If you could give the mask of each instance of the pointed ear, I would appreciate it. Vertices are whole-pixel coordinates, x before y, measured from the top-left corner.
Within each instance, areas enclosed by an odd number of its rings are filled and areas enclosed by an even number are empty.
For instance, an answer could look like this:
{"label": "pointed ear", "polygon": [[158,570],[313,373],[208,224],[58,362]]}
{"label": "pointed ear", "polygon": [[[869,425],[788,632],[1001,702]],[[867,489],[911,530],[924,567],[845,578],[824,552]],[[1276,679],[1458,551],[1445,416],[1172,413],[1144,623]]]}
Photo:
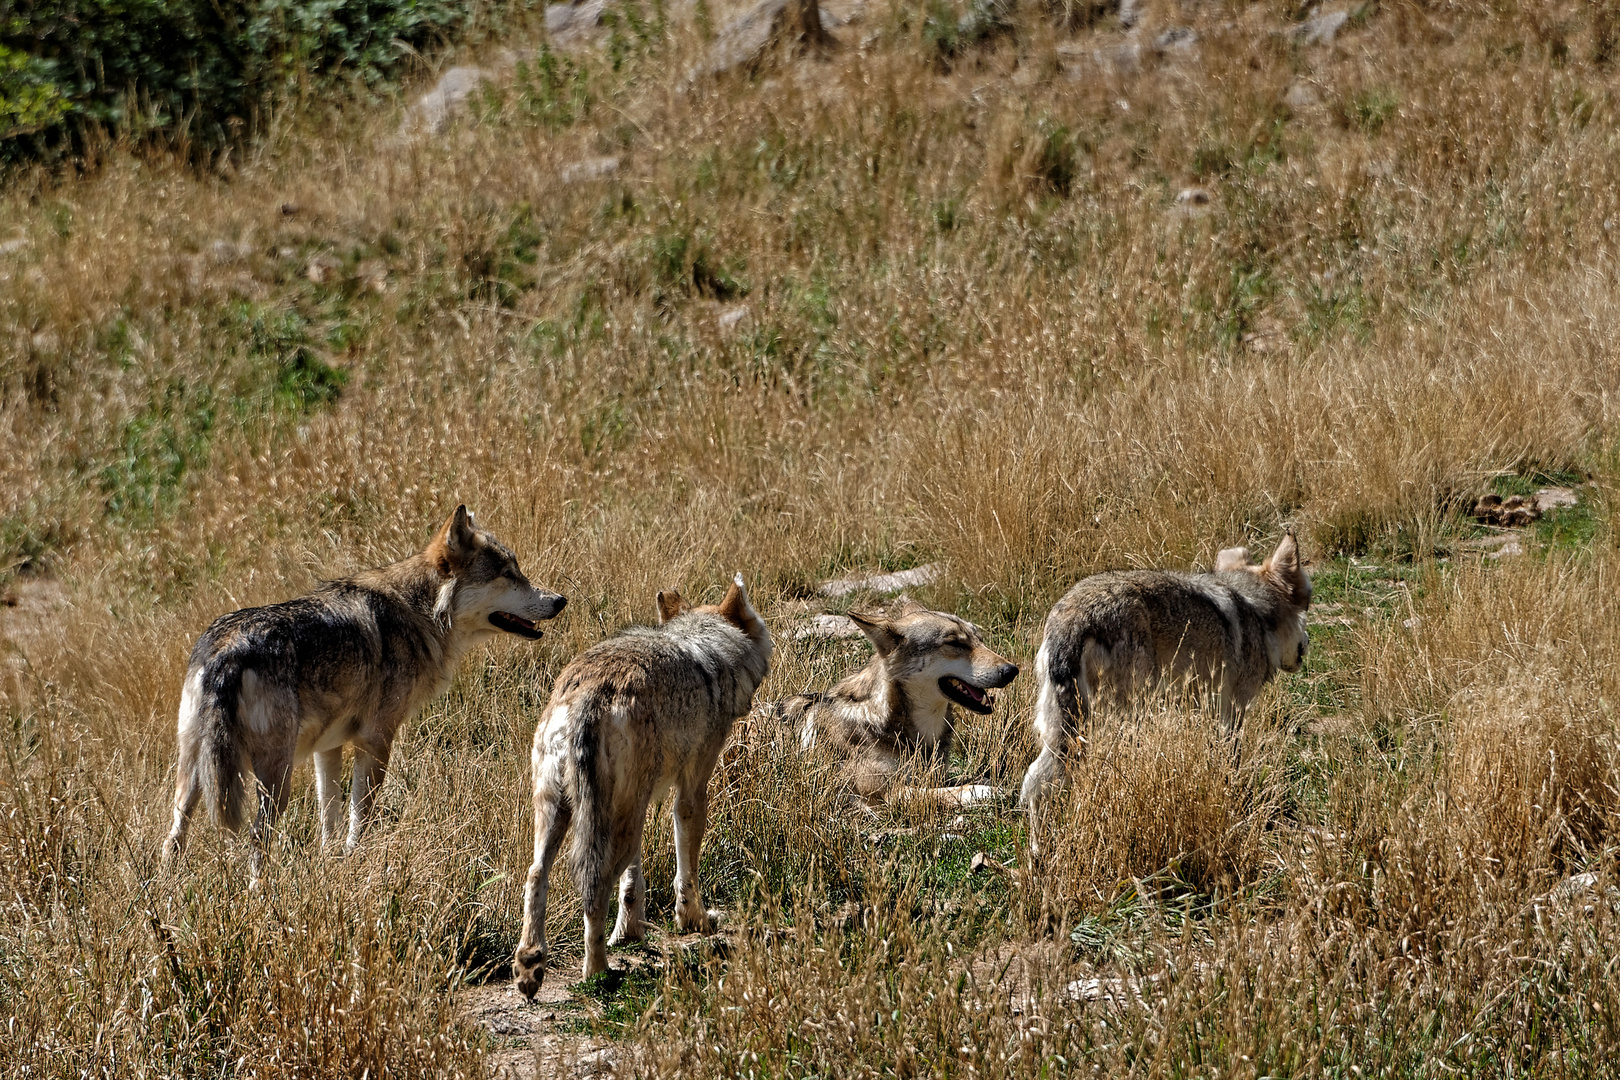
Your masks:
{"label": "pointed ear", "polygon": [[449,574],[451,563],[459,561],[470,552],[475,542],[475,529],[472,516],[463,505],[458,505],[435,535],[426,551],[441,574]]}
{"label": "pointed ear", "polygon": [[723,618],[751,637],[755,637],[764,632],[764,625],[752,606],[741,573],[738,572],[717,608],[717,613]]}
{"label": "pointed ear", "polygon": [[896,613],[897,618],[920,612],[924,612],[928,610],[922,605],[914,599],[909,597],[902,597],[901,602]]}
{"label": "pointed ear", "polygon": [[686,608],[683,598],[676,589],[658,591],[656,598],[656,604],[660,625],[666,623],[681,614]]}
{"label": "pointed ear", "polygon": [[1224,549],[1217,553],[1213,570],[1217,573],[1246,569],[1250,564],[1248,548],[1242,546]]}
{"label": "pointed ear", "polygon": [[1310,593],[1310,583],[1302,565],[1294,532],[1291,527],[1263,567],[1263,572],[1271,579],[1288,590],[1295,601],[1302,600],[1308,604]]}
{"label": "pointed ear", "polygon": [[882,617],[851,611],[848,616],[869,639],[880,656],[888,656],[898,648],[902,638],[894,629],[891,623]]}

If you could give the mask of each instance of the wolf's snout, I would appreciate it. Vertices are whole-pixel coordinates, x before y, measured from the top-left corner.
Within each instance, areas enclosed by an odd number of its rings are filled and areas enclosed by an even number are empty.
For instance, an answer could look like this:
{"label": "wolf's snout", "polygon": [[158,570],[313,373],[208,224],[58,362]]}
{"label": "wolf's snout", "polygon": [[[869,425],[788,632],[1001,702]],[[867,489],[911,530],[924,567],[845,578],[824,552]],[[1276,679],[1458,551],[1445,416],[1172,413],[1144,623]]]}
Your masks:
{"label": "wolf's snout", "polygon": [[1019,673],[1019,667],[1012,664],[1005,664],[998,670],[995,680],[991,685],[997,688],[1004,687],[1011,683]]}
{"label": "wolf's snout", "polygon": [[568,602],[566,597],[562,595],[555,595],[551,598],[548,612],[545,617],[549,618],[553,618],[560,614]]}

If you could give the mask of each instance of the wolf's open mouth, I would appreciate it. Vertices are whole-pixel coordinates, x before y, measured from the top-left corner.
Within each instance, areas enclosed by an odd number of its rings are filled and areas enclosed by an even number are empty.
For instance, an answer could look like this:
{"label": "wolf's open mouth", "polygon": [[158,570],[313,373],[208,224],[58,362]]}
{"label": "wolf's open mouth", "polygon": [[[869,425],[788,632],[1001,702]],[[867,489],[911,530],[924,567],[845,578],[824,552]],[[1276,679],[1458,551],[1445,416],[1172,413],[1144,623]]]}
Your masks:
{"label": "wolf's open mouth", "polygon": [[531,621],[514,614],[503,611],[495,611],[488,616],[490,623],[500,630],[533,640],[541,639],[543,632]]}
{"label": "wolf's open mouth", "polygon": [[987,691],[953,676],[945,676],[939,680],[941,691],[946,697],[969,710],[982,715],[987,715],[992,712],[994,704],[994,696]]}

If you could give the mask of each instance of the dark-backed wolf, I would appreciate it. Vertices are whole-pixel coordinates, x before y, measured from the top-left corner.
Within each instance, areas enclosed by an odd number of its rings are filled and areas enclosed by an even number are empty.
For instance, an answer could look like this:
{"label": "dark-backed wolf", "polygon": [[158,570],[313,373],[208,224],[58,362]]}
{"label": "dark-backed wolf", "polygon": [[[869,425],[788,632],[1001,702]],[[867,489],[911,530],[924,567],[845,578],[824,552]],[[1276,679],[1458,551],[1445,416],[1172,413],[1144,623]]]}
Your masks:
{"label": "dark-backed wolf", "polygon": [[763,712],[791,726],[804,748],[819,747],[842,761],[844,777],[854,795],[871,807],[889,800],[923,799],[942,805],[966,805],[989,797],[993,790],[983,784],[922,789],[902,783],[908,768],[948,763],[955,725],[954,706],[982,716],[993,712],[993,690],[1009,685],[1020,670],[990,649],[972,623],[907,601],[893,617],[852,612],[849,617],[871,642],[876,653],[866,666],[823,693],[802,694],[768,706]]}
{"label": "dark-backed wolf", "polygon": [[531,998],[541,985],[547,952],[545,922],[550,870],[572,822],[571,869],[583,902],[586,951],[582,974],[587,978],[607,968],[605,920],[614,880],[622,876],[619,911],[611,943],[640,940],[645,936],[646,885],[641,868],[642,837],[650,803],[673,787],[673,821],[676,852],[675,923],[681,931],[711,928],[696,879],[702,836],[707,824],[709,779],[736,719],[750,712],[754,692],[768,671],[773,642],[764,623],[752,607],[740,574],[717,606],[688,608],[673,590],[658,594],[661,626],[631,628],[590,648],[570,663],[558,677],[537,728],[532,748],[535,824],[534,858],[525,883],[523,930],[514,960],[517,989]]}
{"label": "dark-backed wolf", "polygon": [[476,525],[464,506],[457,507],[423,552],[394,564],[326,583],[304,596],[273,605],[237,611],[218,618],[197,640],[191,654],[178,716],[179,765],[172,830],[164,846],[165,862],[181,850],[193,811],[203,801],[216,821],[233,831],[241,827],[246,789],[258,790],[251,873],[258,879],[269,829],[287,801],[289,775],[295,763],[313,754],[324,844],[335,844],[342,826],[341,768],[344,745],[356,748],[346,848],[358,844],[383,777],[395,733],[421,706],[446,688],[462,656],[472,645],[502,632],[533,640],[543,636],[536,623],[557,616],[566,598],[530,584],[510,550]]}
{"label": "dark-backed wolf", "polygon": [[1038,682],[1034,727],[1044,749],[1026,773],[1019,802],[1034,811],[1046,787],[1059,775],[1072,745],[1078,740],[1083,755],[1094,697],[1106,686],[1121,705],[1163,683],[1187,682],[1213,705],[1236,743],[1246,706],[1278,671],[1294,672],[1302,666],[1309,641],[1305,622],[1312,586],[1301,562],[1294,533],[1290,529],[1267,561],[1256,565],[1243,547],[1221,550],[1212,573],[1192,574],[1147,570],[1100,573],[1083,579],[1051,609],[1035,663]]}

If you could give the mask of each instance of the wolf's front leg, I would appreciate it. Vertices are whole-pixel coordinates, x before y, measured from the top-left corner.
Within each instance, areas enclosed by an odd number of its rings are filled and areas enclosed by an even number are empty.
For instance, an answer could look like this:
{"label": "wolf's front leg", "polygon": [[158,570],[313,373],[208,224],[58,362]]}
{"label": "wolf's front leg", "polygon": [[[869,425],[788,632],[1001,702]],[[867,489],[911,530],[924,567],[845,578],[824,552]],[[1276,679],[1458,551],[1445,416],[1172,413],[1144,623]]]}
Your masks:
{"label": "wolf's front leg", "polygon": [[318,752],[314,756],[314,762],[317,796],[320,807],[322,843],[323,848],[332,848],[340,842],[343,823],[343,793],[341,785],[342,757],[343,751],[341,746],[331,750]]}
{"label": "wolf's front leg", "polygon": [[354,764],[350,805],[350,824],[344,851],[351,852],[357,847],[374,811],[377,792],[384,780],[391,747],[381,741],[368,744],[355,743]]}
{"label": "wolf's front leg", "polygon": [[701,782],[694,782],[677,790],[673,815],[677,862],[675,923],[679,931],[711,933],[714,923],[704,907],[696,876],[699,863],[702,837],[707,825],[709,802],[706,775]]}
{"label": "wolf's front leg", "polygon": [[526,998],[532,998],[542,983],[547,950],[545,922],[551,870],[572,818],[572,808],[561,799],[538,793],[536,799],[534,860],[528,872],[524,892],[524,914],[521,938],[514,957],[514,969],[517,988]]}

